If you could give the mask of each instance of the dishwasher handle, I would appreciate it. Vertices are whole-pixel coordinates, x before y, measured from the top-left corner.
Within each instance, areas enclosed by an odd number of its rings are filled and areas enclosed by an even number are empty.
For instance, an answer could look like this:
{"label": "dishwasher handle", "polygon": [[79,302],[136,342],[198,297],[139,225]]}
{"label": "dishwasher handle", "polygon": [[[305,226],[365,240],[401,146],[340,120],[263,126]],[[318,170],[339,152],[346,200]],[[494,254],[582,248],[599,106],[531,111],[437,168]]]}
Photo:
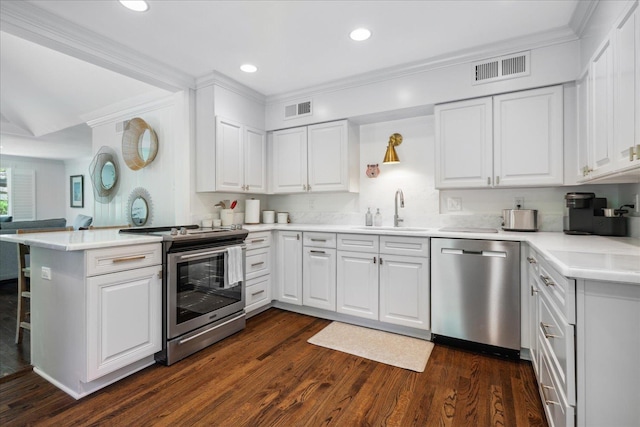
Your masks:
{"label": "dishwasher handle", "polygon": [[505,258],[507,257],[507,253],[503,251],[476,251],[461,249],[446,248],[442,248],[441,252],[442,254],[457,255],[478,255],[486,257],[496,257]]}

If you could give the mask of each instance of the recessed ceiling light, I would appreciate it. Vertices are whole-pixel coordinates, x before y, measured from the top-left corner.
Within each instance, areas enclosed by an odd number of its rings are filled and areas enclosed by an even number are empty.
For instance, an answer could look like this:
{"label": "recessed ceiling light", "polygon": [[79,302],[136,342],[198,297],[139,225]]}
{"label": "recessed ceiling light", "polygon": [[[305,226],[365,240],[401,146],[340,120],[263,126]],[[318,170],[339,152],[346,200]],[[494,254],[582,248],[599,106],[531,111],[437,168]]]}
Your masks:
{"label": "recessed ceiling light", "polygon": [[365,28],[360,28],[353,30],[350,34],[350,38],[355,41],[363,41],[368,39],[371,35],[371,31]]}
{"label": "recessed ceiling light", "polygon": [[253,73],[257,71],[257,67],[255,65],[249,64],[244,64],[239,68],[244,72],[249,73]]}
{"label": "recessed ceiling light", "polygon": [[134,11],[139,12],[143,12],[148,10],[149,6],[146,1],[142,0],[119,0],[122,5],[127,8]]}

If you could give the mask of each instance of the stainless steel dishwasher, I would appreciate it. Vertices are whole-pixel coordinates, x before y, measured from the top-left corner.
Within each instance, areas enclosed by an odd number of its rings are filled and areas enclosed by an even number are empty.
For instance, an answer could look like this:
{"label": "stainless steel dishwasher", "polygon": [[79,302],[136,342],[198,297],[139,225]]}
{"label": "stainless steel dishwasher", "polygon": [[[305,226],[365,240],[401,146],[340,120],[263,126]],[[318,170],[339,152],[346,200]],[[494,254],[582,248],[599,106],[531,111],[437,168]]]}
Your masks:
{"label": "stainless steel dishwasher", "polygon": [[509,357],[519,357],[520,343],[520,243],[507,241],[431,238],[431,321],[433,342],[462,346],[476,350]]}

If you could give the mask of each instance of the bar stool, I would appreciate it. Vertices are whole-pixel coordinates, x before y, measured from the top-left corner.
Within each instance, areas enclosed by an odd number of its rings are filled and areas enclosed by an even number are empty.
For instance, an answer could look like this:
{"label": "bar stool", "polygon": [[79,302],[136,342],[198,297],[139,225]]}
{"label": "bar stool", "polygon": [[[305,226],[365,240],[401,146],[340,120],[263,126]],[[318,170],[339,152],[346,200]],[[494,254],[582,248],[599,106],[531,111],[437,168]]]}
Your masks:
{"label": "bar stool", "polygon": [[[27,257],[30,253],[30,246],[19,243],[18,246],[18,292],[17,315],[16,336],[15,341],[16,345],[22,342],[23,333],[23,329],[31,330],[30,319],[30,313],[26,307],[31,298],[30,285],[30,266]],[[71,231],[74,227],[66,227],[64,228],[34,229],[17,229],[15,234],[38,233],[60,231]]]}

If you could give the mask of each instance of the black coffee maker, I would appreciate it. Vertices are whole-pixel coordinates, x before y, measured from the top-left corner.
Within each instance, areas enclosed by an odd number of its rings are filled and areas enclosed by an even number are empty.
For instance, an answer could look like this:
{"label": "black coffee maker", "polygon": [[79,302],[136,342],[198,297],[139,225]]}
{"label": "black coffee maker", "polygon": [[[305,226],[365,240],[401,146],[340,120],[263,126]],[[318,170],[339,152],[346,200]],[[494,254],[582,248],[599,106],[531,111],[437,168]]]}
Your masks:
{"label": "black coffee maker", "polygon": [[[606,209],[607,205],[607,198],[597,198],[594,193],[583,193],[575,192],[565,194],[567,213],[564,219],[564,233],[569,234],[588,235],[593,234],[607,236],[627,236],[627,219],[621,215],[628,212],[621,208],[617,210],[611,209]],[[608,211],[613,211],[614,215],[612,216],[605,214],[605,209]],[[633,205],[623,205],[626,206],[633,207]]]}
{"label": "black coffee maker", "polygon": [[607,207],[607,202],[606,198],[596,198],[594,193],[571,192],[565,195],[566,206],[567,210],[564,220],[564,233],[569,234],[587,235],[596,234],[594,227],[597,217],[604,217],[603,209]]}

